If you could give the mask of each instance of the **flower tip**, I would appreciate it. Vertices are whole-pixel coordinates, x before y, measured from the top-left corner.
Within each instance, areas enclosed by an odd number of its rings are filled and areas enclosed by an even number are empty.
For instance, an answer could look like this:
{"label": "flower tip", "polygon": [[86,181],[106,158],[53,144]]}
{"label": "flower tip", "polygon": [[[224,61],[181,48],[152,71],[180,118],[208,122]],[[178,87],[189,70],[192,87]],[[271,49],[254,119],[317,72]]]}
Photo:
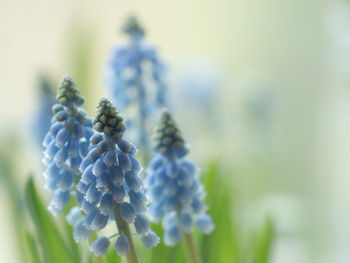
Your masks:
{"label": "flower tip", "polygon": [[84,100],[79,91],[76,87],[76,85],[72,79],[69,75],[64,75],[61,80],[57,93],[56,98],[60,103],[64,105],[68,105],[73,103],[78,106],[81,106],[84,102]]}

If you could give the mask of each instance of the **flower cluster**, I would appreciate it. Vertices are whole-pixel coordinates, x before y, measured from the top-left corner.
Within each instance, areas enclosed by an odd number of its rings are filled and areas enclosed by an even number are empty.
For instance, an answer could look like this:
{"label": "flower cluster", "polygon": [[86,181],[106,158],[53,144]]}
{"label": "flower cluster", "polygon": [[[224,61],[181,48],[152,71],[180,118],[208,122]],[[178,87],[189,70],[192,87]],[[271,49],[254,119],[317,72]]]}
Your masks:
{"label": "flower cluster", "polygon": [[148,167],[148,175],[146,179],[147,185],[147,196],[151,202],[149,213],[152,220],[156,222],[162,219],[163,227],[165,230],[163,239],[165,244],[173,247],[181,238],[181,232],[188,233],[192,232],[194,224],[199,231],[206,234],[210,233],[214,228],[211,217],[205,213],[207,208],[203,201],[205,194],[204,189],[199,179],[199,171],[192,162],[184,158],[188,150],[180,132],[168,111],[164,111],[161,118],[161,122],[159,127],[156,131],[155,140],[155,149],[157,154],[151,161]]}
{"label": "flower cluster", "polygon": [[133,131],[137,132],[138,145],[143,148],[149,148],[148,136],[150,127],[147,124],[147,119],[164,106],[165,102],[165,86],[164,79],[165,67],[159,59],[155,48],[146,44],[144,40],[144,31],[134,16],[130,16],[123,28],[123,32],[129,36],[129,43],[125,45],[115,47],[112,51],[112,54],[107,66],[106,73],[106,83],[112,95],[113,100],[125,113],[128,108],[127,117],[127,127],[134,127]]}
{"label": "flower cluster", "polygon": [[[142,169],[140,165],[134,157],[137,151],[133,145],[122,138],[125,128],[122,117],[118,113],[110,101],[103,97],[98,105],[96,117],[93,121],[95,133],[90,139],[89,152],[87,156],[83,160],[80,166],[82,173],[81,179],[77,185],[77,191],[83,195],[83,199],[80,204],[80,208],[86,215],[82,218],[73,211],[69,218],[76,218],[74,234],[76,241],[82,241],[88,239],[90,235],[91,230],[98,231],[103,229],[107,224],[109,220],[115,221],[118,228],[118,238],[115,244],[117,254],[122,255],[128,252],[132,243],[130,236],[129,224],[134,224],[136,231],[140,236],[145,246],[150,247],[157,245],[159,240],[155,233],[151,231],[147,220],[142,214],[146,209],[146,199],[143,193],[143,184],[138,176]],[[110,244],[109,239],[115,236],[108,238],[103,236],[96,239],[91,245],[90,249],[97,256],[105,254]]]}
{"label": "flower cluster", "polygon": [[[51,126],[43,141],[43,145],[45,148],[43,161],[46,168],[44,176],[46,182],[45,187],[54,194],[53,198],[47,208],[56,216],[62,213],[70,198],[71,189],[75,181],[79,180],[80,176],[79,166],[84,156],[86,156],[88,149],[88,141],[93,133],[91,120],[87,116],[85,111],[79,107],[85,102],[78,90],[76,89],[75,84],[69,76],[64,76],[58,89],[56,98],[59,102],[51,107],[54,114],[51,121]],[[77,192],[77,198],[81,200],[82,196]]]}

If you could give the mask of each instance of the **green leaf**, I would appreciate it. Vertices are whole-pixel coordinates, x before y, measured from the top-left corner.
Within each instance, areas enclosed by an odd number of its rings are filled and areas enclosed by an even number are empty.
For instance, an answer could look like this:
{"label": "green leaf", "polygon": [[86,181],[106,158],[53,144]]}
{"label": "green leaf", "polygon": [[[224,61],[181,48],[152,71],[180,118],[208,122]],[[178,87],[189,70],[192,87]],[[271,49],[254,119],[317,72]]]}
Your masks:
{"label": "green leaf", "polygon": [[201,253],[203,262],[241,262],[239,252],[240,251],[239,242],[237,235],[237,227],[232,217],[233,212],[231,208],[234,197],[230,182],[224,181],[225,177],[220,174],[219,166],[217,162],[213,162],[207,167],[206,172],[203,173],[202,177],[202,181],[207,192],[207,197],[205,201],[209,208],[208,212],[212,217],[215,227],[214,231],[208,235],[204,235],[200,234],[199,236],[201,240]]}
{"label": "green leaf", "polygon": [[271,251],[272,243],[274,235],[273,224],[271,220],[267,219],[262,230],[259,234],[257,238],[257,242],[255,246],[253,258],[253,263],[265,263],[269,262],[269,259]]}
{"label": "green leaf", "polygon": [[34,263],[41,263],[42,261],[40,257],[39,252],[37,249],[36,243],[34,238],[30,233],[26,233],[26,236],[27,244],[29,248],[32,261],[31,259],[31,262]]}
{"label": "green leaf", "polygon": [[63,263],[76,262],[71,249],[66,243],[61,233],[54,222],[52,217],[47,210],[40,198],[35,188],[33,177],[31,176],[28,180],[26,185],[25,192],[25,196],[28,209],[31,216],[33,220],[38,240],[37,246],[40,246],[43,252],[44,262],[57,263]]}

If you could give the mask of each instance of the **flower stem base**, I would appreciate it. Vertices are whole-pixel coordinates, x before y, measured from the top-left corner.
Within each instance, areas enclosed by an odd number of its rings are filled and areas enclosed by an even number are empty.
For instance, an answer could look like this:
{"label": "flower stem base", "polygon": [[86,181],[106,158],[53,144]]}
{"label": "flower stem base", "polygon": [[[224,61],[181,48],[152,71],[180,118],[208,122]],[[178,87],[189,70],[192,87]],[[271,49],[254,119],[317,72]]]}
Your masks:
{"label": "flower stem base", "polygon": [[182,235],[183,245],[186,252],[186,255],[189,263],[203,263],[197,246],[191,234],[192,233],[186,233],[182,232],[181,235]]}

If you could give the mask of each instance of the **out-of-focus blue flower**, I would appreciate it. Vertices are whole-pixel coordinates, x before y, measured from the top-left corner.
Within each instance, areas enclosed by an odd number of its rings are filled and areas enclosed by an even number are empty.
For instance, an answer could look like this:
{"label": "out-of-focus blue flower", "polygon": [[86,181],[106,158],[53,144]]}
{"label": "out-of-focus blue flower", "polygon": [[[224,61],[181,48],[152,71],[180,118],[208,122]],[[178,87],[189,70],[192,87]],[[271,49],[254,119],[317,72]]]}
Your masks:
{"label": "out-of-focus blue flower", "polygon": [[[133,145],[122,138],[125,128],[122,117],[118,113],[116,109],[108,99],[104,98],[99,103],[96,116],[93,122],[94,128],[96,132],[90,139],[89,152],[80,167],[82,174],[80,181],[77,186],[77,191],[83,196],[83,200],[80,205],[80,209],[86,214],[83,220],[83,224],[87,229],[98,231],[103,229],[107,224],[109,220],[116,221],[119,232],[119,237],[116,242],[115,249],[119,255],[123,255],[130,249],[130,245],[127,236],[123,229],[119,224],[134,224],[137,232],[142,238],[145,237],[151,233],[147,220],[142,214],[146,208],[146,199],[143,192],[143,184],[138,176],[142,168],[134,157],[137,151]],[[105,249],[96,249],[100,246],[92,246],[91,250],[100,255]],[[156,245],[158,242],[147,241],[147,245]],[[107,241],[102,244],[106,245]]]}
{"label": "out-of-focus blue flower", "polygon": [[105,76],[105,81],[110,91],[114,103],[127,113],[127,126],[132,128],[131,130],[135,132],[138,145],[145,151],[149,151],[149,134],[152,126],[149,122],[149,118],[165,105],[165,94],[166,86],[164,81],[165,67],[158,57],[157,50],[144,42],[144,30],[138,22],[135,16],[130,16],[123,27],[123,31],[129,38],[127,45],[120,45],[113,48],[107,66]]}
{"label": "out-of-focus blue flower", "polygon": [[214,225],[209,215],[206,214],[207,207],[203,201],[205,194],[204,189],[199,179],[199,172],[193,163],[185,158],[188,150],[180,132],[171,116],[170,112],[164,111],[162,115],[160,125],[156,131],[155,140],[155,149],[157,154],[151,161],[148,167],[148,174],[146,179],[147,185],[147,197],[151,200],[151,205],[149,211],[150,218],[155,222],[162,220],[162,225],[165,230],[164,235],[164,241],[166,245],[173,246],[181,239],[180,232],[188,233],[192,231],[195,224],[198,230],[203,233],[208,234],[214,229]]}
{"label": "out-of-focus blue flower", "polygon": [[38,107],[36,110],[34,117],[34,122],[30,125],[32,125],[32,131],[39,146],[42,147],[42,141],[50,127],[51,121],[53,114],[51,108],[56,102],[55,97],[55,93],[48,80],[45,76],[41,76],[39,85],[40,91],[38,98]]}
{"label": "out-of-focus blue flower", "polygon": [[[51,125],[49,131],[44,138],[43,145],[45,149],[43,161],[46,167],[44,174],[45,182],[45,187],[54,194],[53,198],[47,208],[56,216],[62,213],[70,198],[70,191],[76,180],[80,179],[80,173],[79,166],[83,157],[87,154],[88,140],[93,133],[91,119],[87,116],[85,111],[79,107],[85,102],[69,76],[64,76],[61,82],[56,96],[58,103],[52,106],[52,110],[54,114],[51,121]],[[80,193],[77,193],[77,201],[81,200]]]}

